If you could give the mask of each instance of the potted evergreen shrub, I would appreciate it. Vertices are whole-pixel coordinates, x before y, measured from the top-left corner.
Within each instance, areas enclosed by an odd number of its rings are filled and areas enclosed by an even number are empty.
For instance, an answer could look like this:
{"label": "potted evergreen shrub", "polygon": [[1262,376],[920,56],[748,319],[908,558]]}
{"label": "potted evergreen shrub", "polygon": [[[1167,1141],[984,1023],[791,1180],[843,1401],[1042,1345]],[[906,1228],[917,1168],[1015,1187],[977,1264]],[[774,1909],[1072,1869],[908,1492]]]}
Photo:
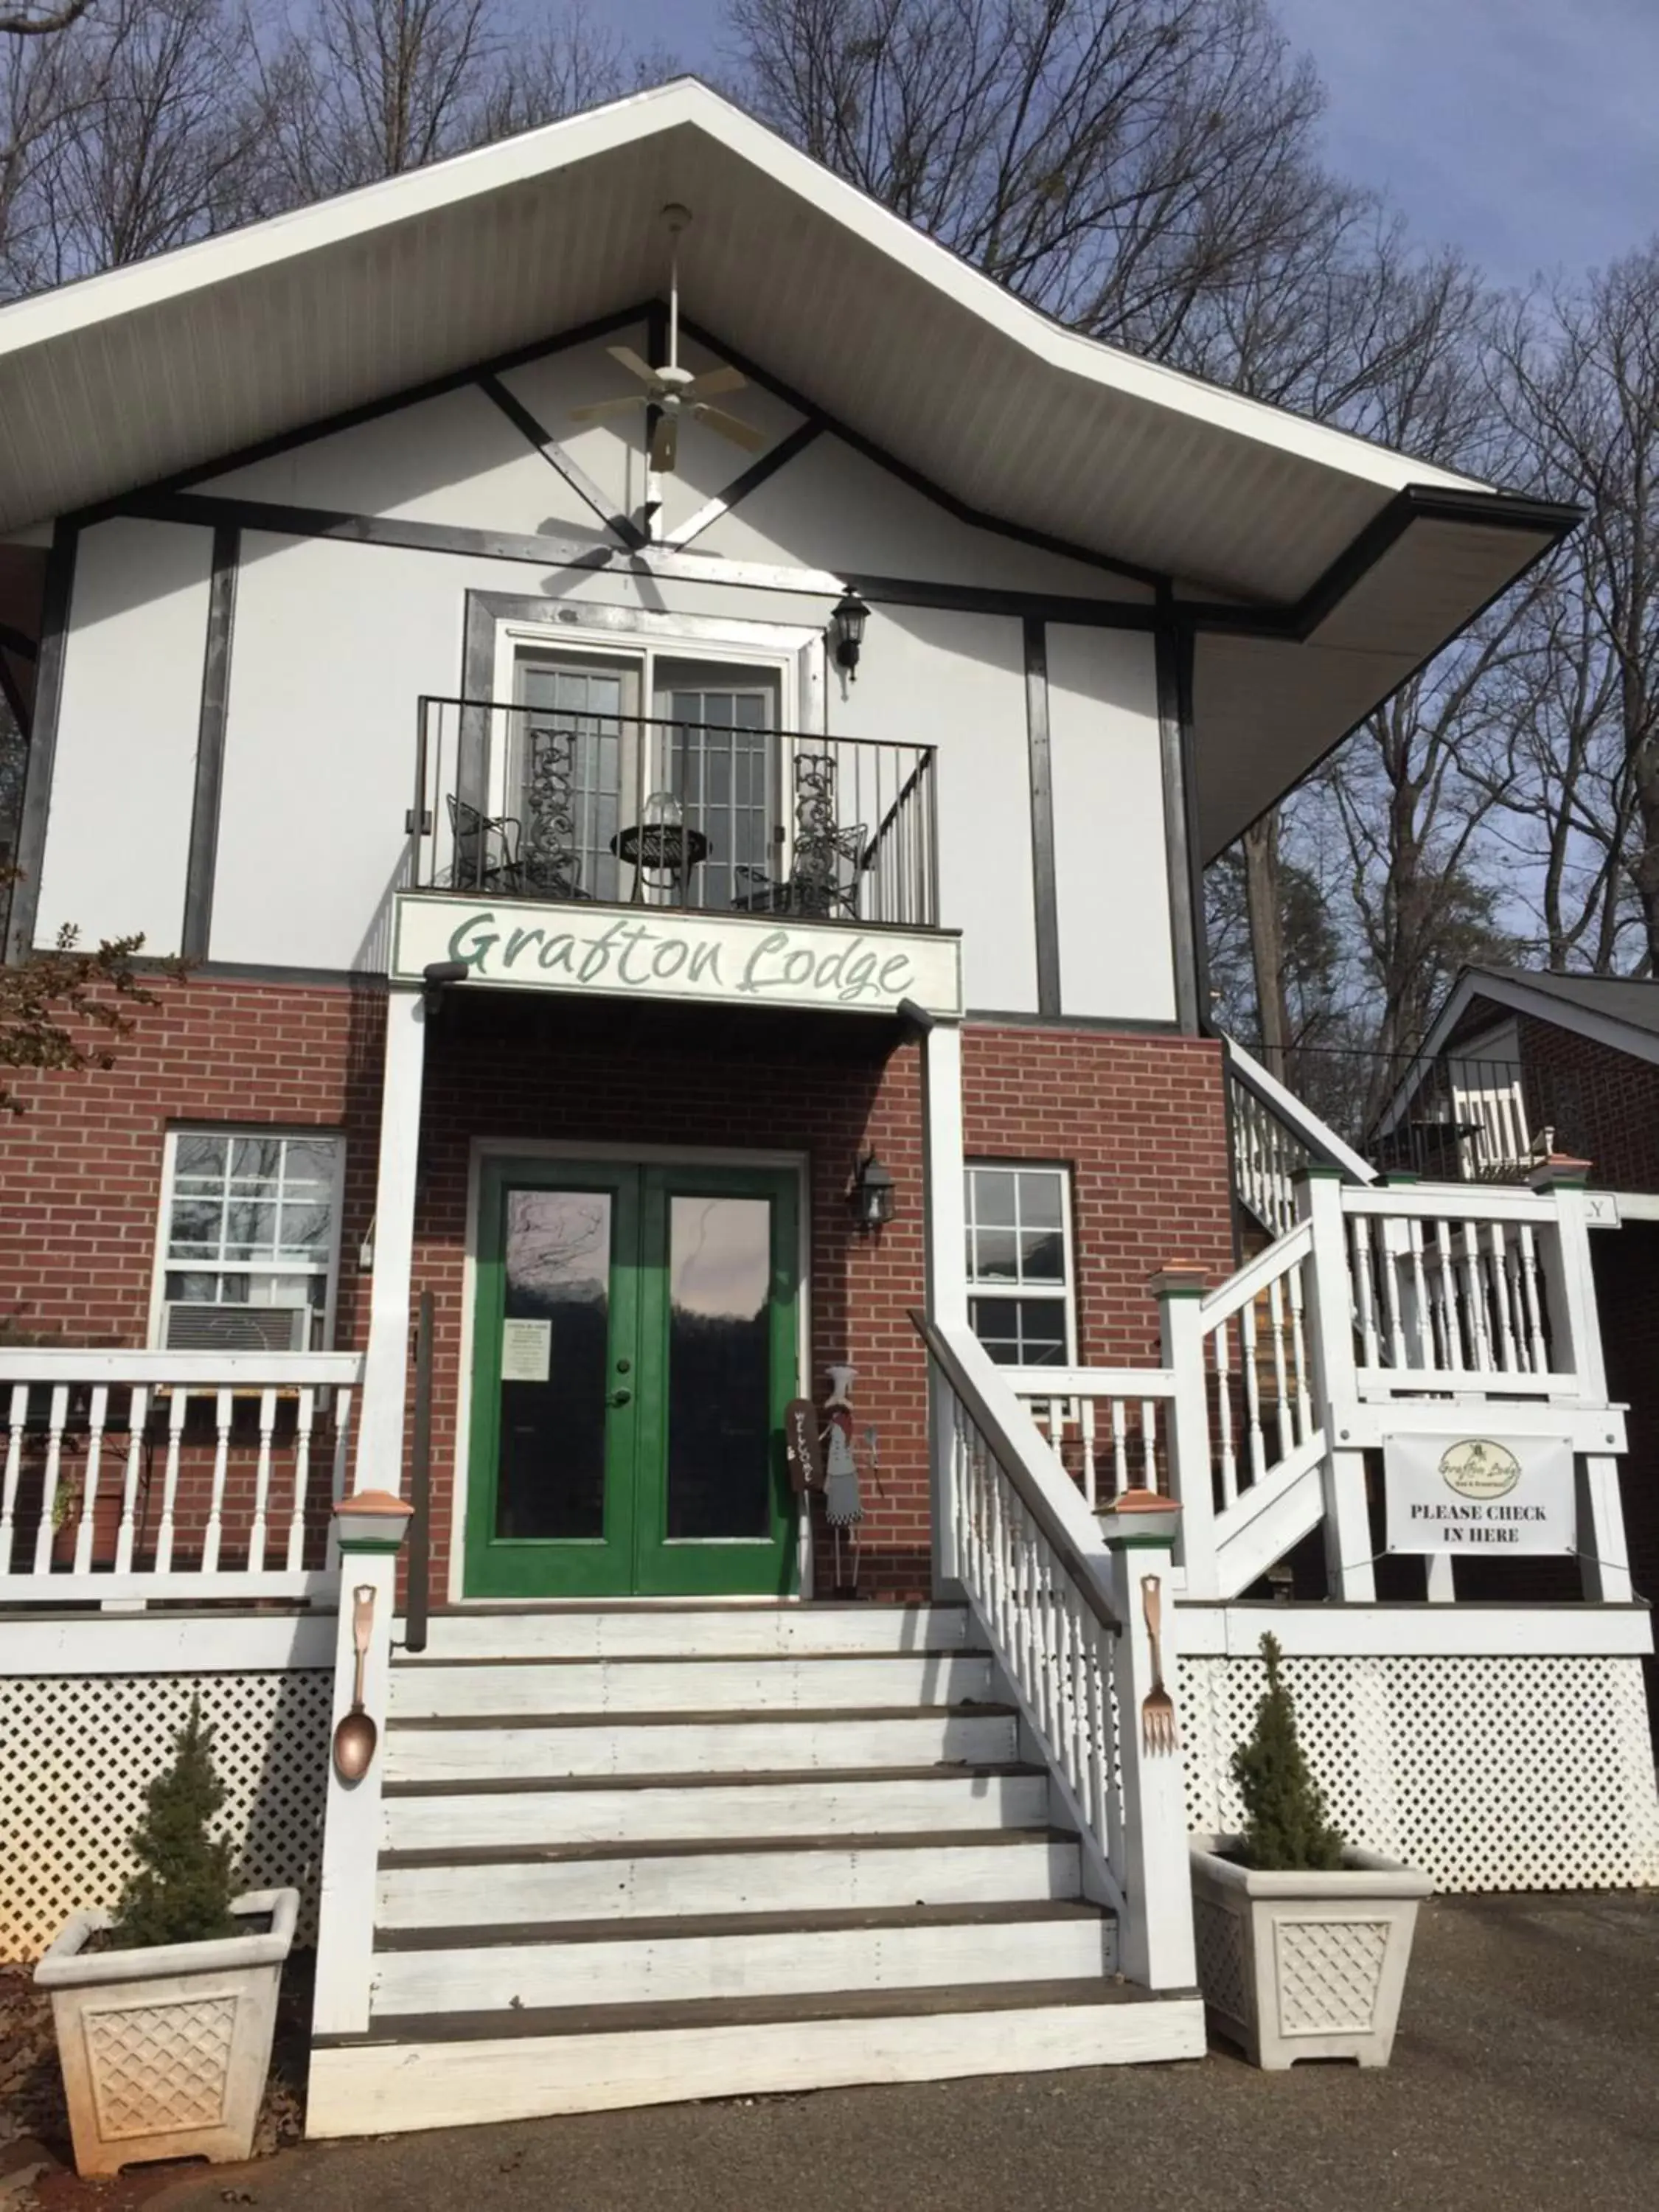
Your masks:
{"label": "potted evergreen shrub", "polygon": [[114,1912],[85,1910],[74,1915],[36,1967],[35,1982],[50,1990],[77,2168],[82,2175],[112,2175],[129,2163],[195,2155],[218,2161],[249,2156],[270,2062],[281,1972],[293,1940],[299,1894],[290,1888],[234,1894],[229,1844],[208,1832],[225,1795],[211,1762],[212,1729],[204,1725],[198,1698],[176,1741],[173,1765],[149,1786],[147,1815],[131,1838],[138,1864]]}
{"label": "potted evergreen shrub", "polygon": [[1312,1778],[1298,1737],[1293,1703],[1282,1679],[1280,1647],[1270,1634],[1261,1639],[1268,1676],[1250,1737],[1233,1754],[1232,1771],[1244,1803],[1245,1826],[1238,1835],[1194,1835],[1190,1842],[1199,1978],[1211,2025],[1264,2069],[1284,2069],[1301,2058],[1346,2057],[1366,2066],[1385,2066],[1390,2056],[1419,1900],[1432,1891],[1428,1876],[1348,1842],[1328,1820],[1325,1796]]}

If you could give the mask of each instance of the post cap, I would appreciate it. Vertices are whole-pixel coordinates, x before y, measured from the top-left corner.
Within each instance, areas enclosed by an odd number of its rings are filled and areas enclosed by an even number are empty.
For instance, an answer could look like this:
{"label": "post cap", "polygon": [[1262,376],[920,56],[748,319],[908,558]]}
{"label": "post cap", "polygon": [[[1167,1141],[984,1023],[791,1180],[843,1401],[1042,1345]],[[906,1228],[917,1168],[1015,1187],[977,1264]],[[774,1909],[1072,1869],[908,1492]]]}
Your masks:
{"label": "post cap", "polygon": [[1155,1299],[1168,1297],[1202,1297],[1207,1286],[1206,1271],[1194,1263],[1171,1261],[1150,1278],[1147,1285],[1149,1292]]}
{"label": "post cap", "polygon": [[1592,1164],[1589,1161],[1563,1153],[1552,1152],[1542,1164],[1530,1172],[1528,1178],[1530,1188],[1545,1192],[1553,1188],[1583,1188],[1588,1181]]}
{"label": "post cap", "polygon": [[1168,1549],[1173,1543],[1182,1510],[1179,1501],[1137,1486],[1119,1493],[1098,1515],[1103,1537],[1109,1549],[1146,1548]]}
{"label": "post cap", "polygon": [[414,1509],[409,1501],[380,1489],[353,1492],[337,1502],[332,1511],[342,1550],[397,1550],[403,1541]]}

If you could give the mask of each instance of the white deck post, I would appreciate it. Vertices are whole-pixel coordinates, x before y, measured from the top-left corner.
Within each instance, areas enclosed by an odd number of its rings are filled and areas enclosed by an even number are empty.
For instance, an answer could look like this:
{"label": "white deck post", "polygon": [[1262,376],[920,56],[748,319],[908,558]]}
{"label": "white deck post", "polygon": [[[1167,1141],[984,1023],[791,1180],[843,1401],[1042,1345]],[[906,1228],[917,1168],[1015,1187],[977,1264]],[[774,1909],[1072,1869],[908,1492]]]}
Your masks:
{"label": "white deck post", "polygon": [[[341,1573],[322,1865],[313,2029],[315,2035],[362,2033],[368,2027],[392,1619],[395,1603],[397,1558],[411,1510],[406,1502],[383,1492],[360,1492],[335,1508]],[[351,1707],[355,1678],[354,1598],[367,1590],[372,1603],[371,1631],[365,1665],[363,1708],[375,1723],[380,1740],[368,1771],[356,1782],[343,1782],[332,1758],[331,1731]]]}
{"label": "white deck post", "polygon": [[401,1492],[410,1326],[415,1198],[420,1132],[427,1012],[421,991],[393,988],[388,998],[374,1243],[370,1324],[359,1419],[354,1489]]}
{"label": "white deck post", "polygon": [[1312,1222],[1312,1291],[1306,1317],[1318,1416],[1326,1435],[1324,1529],[1330,1595],[1344,1602],[1374,1602],[1376,1595],[1364,1451],[1345,1444],[1350,1418],[1358,1401],[1352,1339],[1352,1292],[1340,1171],[1316,1165],[1301,1170],[1297,1178],[1298,1217]]}
{"label": "white deck post", "polygon": [[[1591,1253],[1587,1195],[1589,1163],[1554,1155],[1528,1178],[1534,1188],[1552,1197],[1556,1209],[1555,1235],[1544,1239],[1540,1259],[1549,1315],[1557,1339],[1552,1352],[1556,1366],[1571,1365],[1581,1401],[1590,1406],[1607,1401],[1607,1380]],[[1616,1458],[1598,1453],[1582,1459],[1577,1481],[1581,1577],[1584,1597],[1592,1601],[1628,1603],[1633,1595]],[[1564,1362],[1559,1338],[1565,1327],[1571,1338],[1571,1359]]]}
{"label": "white deck post", "polygon": [[1171,1493],[1181,1504],[1180,1555],[1185,1575],[1185,1595],[1189,1598],[1218,1596],[1212,1457],[1201,1307],[1206,1282],[1201,1269],[1172,1264],[1151,1279],[1148,1287],[1159,1306],[1162,1365],[1175,1376],[1175,1394],[1169,1408],[1168,1449]]}
{"label": "white deck post", "polygon": [[1141,1701],[1152,1688],[1154,1674],[1146,1617],[1146,1580],[1156,1577],[1161,1601],[1161,1680],[1175,1702],[1177,1734],[1183,1719],[1177,1692],[1176,1609],[1171,1599],[1171,1535],[1138,1534],[1120,1500],[1120,1511],[1102,1523],[1112,1562],[1112,1603],[1121,1623],[1115,1662],[1118,1701],[1118,1751],[1122,1805],[1121,1875],[1127,1909],[1120,1929],[1121,1970],[1129,1979],[1152,1990],[1188,1990],[1197,1982],[1182,1756],[1179,1750],[1148,1751],[1142,1733]]}
{"label": "white deck post", "polygon": [[[957,1024],[937,1022],[923,1038],[924,1191],[927,1314],[941,1328],[966,1327],[968,1319],[965,1242],[965,1187],[961,1030]],[[949,1456],[953,1430],[947,1387],[936,1371],[931,1373],[929,1399],[930,1503],[933,1590],[939,1599],[960,1595],[949,1488]]]}

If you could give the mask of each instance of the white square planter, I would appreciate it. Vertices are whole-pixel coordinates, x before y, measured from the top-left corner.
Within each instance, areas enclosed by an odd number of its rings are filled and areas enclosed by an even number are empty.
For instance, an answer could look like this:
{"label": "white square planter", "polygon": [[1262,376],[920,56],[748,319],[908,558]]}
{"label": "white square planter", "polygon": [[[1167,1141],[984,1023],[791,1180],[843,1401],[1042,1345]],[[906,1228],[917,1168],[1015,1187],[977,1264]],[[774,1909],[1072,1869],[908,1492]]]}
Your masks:
{"label": "white square planter", "polygon": [[1355,1846],[1345,1850],[1343,1868],[1328,1872],[1258,1872],[1220,1854],[1237,1847],[1235,1836],[1195,1835],[1189,1839],[1199,1980],[1212,2026],[1265,2069],[1283,2070],[1302,2058],[1346,2057],[1369,2068],[1386,2065],[1390,2057],[1419,1901],[1433,1890],[1429,1876]]}
{"label": "white square planter", "polygon": [[111,1924],[107,1911],[82,1911],[74,1915],[35,1967],[35,1983],[50,1990],[78,2172],[85,2176],[112,2175],[134,2162],[194,2156],[216,2161],[244,2160],[251,2152],[270,2063],[282,1966],[292,1944],[298,1910],[298,1891],[284,1888],[243,1893],[230,1908],[240,1919],[270,1916],[270,1931],[217,1941],[87,1954],[88,1938]]}

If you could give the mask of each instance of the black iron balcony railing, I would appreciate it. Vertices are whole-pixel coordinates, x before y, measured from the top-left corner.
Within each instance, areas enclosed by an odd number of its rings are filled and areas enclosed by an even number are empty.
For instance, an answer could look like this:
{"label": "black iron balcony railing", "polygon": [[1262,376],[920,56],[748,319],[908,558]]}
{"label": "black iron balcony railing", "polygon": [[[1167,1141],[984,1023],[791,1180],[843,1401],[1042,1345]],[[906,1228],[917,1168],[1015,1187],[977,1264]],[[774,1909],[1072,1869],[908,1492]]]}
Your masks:
{"label": "black iron balcony railing", "polygon": [[627,715],[580,702],[547,705],[428,696],[420,699],[415,797],[406,823],[413,850],[410,887],[555,902],[593,901],[927,928],[939,927],[934,750],[931,747],[775,730],[749,716],[762,698],[732,690],[720,696],[730,719]]}

